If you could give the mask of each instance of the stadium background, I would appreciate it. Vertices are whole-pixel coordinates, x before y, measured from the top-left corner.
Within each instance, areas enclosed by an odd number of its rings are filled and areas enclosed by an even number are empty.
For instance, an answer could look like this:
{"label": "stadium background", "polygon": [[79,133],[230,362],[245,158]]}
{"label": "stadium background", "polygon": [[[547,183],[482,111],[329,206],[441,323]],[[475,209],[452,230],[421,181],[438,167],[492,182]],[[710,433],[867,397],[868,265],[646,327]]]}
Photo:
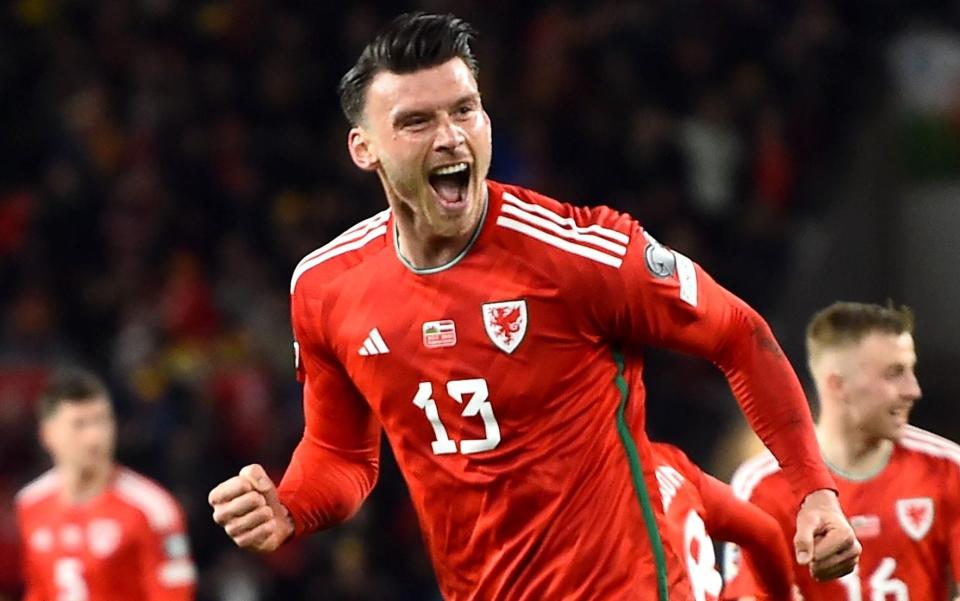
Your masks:
{"label": "stadium background", "polygon": [[[88,365],[108,376],[120,414],[119,458],[171,488],[188,512],[203,600],[430,600],[438,597],[403,484],[388,455],[376,492],[353,522],[263,557],[237,552],[212,522],[204,499],[210,487],[249,461],[260,461],[279,477],[302,427],[299,387],[293,378],[287,300],[288,277],[300,257],[385,204],[377,180],[354,169],[345,151],[346,124],[338,110],[334,86],[375,30],[398,11],[416,8],[457,12],[477,26],[482,91],[494,124],[494,177],[579,203],[609,204],[635,214],[660,240],[699,260],[716,278],[764,312],[802,371],[802,328],[810,312],[835,299],[906,302],[917,308],[921,382],[926,391],[914,422],[955,439],[960,438],[960,345],[952,308],[959,299],[960,149],[960,2],[776,0],[653,0],[634,2],[349,2],[335,6],[312,2],[141,0],[18,0],[0,7],[0,483],[0,598],[15,598],[17,555],[11,506],[14,492],[48,465],[36,445],[31,403],[51,366],[64,362]],[[651,435],[677,444],[722,477],[750,444],[720,373],[705,363],[654,352],[648,370]]]}

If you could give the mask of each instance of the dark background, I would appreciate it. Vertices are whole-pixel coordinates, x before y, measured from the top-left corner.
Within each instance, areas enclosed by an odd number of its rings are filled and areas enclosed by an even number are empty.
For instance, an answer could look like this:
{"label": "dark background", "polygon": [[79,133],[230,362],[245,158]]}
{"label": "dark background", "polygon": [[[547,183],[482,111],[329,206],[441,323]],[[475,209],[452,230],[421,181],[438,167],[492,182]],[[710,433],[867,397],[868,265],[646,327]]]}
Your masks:
{"label": "dark background", "polygon": [[[339,112],[334,86],[378,27],[402,10],[452,11],[477,26],[482,92],[495,129],[493,178],[528,186],[571,203],[610,205],[635,215],[658,239],[686,253],[767,316],[800,369],[802,332],[809,314],[835,299],[908,302],[917,308],[921,382],[927,391],[914,422],[955,439],[960,432],[957,332],[952,309],[960,294],[954,268],[960,249],[952,230],[960,223],[960,49],[957,2],[870,0],[836,3],[814,0],[655,0],[635,2],[353,2],[327,6],[313,2],[143,0],[135,1],[23,0],[0,6],[0,598],[17,592],[13,493],[48,465],[35,440],[32,402],[52,366],[69,362],[89,366],[108,377],[120,415],[119,459],[170,488],[187,509],[203,600],[430,600],[439,598],[402,481],[389,455],[373,495],[351,523],[262,557],[236,551],[208,517],[207,490],[248,462],[262,462],[279,478],[302,427],[300,389],[293,376],[287,290],[290,275],[299,258],[386,204],[376,179],[353,168],[345,149],[347,125]],[[752,445],[723,379],[711,365],[652,351],[648,368],[650,435],[680,444],[697,461],[724,478]]]}

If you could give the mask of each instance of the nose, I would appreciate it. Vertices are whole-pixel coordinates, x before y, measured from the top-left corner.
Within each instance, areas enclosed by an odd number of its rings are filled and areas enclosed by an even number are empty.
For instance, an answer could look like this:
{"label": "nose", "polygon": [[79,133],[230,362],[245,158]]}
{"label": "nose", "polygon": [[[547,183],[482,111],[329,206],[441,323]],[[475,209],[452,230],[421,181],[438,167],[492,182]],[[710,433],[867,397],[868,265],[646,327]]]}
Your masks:
{"label": "nose", "polygon": [[903,392],[903,395],[911,400],[918,400],[923,394],[915,374],[910,374],[910,375],[905,384],[905,388]]}
{"label": "nose", "polygon": [[434,141],[434,149],[438,151],[451,151],[456,149],[464,143],[465,137],[463,130],[447,113],[443,113],[439,118]]}

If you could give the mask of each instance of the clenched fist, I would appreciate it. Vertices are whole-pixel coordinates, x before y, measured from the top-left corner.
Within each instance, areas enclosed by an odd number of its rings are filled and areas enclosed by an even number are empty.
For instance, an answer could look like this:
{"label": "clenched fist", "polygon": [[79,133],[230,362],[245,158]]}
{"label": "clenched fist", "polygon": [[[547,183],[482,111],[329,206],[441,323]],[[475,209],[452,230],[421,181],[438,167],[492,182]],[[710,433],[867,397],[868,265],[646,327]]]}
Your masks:
{"label": "clenched fist", "polygon": [[829,580],[841,577],[853,571],[861,552],[861,546],[843,513],[835,493],[828,490],[818,490],[806,496],[798,513],[796,535],[794,541],[798,564],[809,565],[812,576],[818,580]]}
{"label": "clenched fist", "polygon": [[208,501],[212,508],[214,521],[221,526],[239,547],[261,552],[268,552],[276,549],[294,533],[294,526],[288,510],[279,501],[275,485],[260,465],[252,464],[241,469],[238,476],[233,477],[216,486],[209,494]]}

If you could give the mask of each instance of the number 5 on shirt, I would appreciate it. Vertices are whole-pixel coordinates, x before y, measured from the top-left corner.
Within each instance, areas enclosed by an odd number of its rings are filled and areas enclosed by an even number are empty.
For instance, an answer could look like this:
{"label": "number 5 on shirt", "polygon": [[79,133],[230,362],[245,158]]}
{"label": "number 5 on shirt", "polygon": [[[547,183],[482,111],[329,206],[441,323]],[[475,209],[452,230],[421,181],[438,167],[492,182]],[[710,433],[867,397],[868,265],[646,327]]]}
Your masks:
{"label": "number 5 on shirt", "polygon": [[83,564],[79,559],[67,557],[57,560],[54,566],[54,579],[59,592],[57,597],[58,601],[89,601],[89,591],[83,576]]}
{"label": "number 5 on shirt", "polygon": [[[463,404],[465,397],[470,396],[462,412],[462,417],[473,417],[478,415],[482,418],[485,428],[485,439],[460,440],[459,449],[462,454],[472,454],[491,450],[497,447],[501,439],[500,430],[489,399],[489,393],[486,380],[479,379],[455,380],[447,382],[446,389],[448,395],[458,403]],[[440,418],[437,406],[433,397],[433,385],[428,382],[421,382],[412,403],[424,411],[434,431],[435,439],[432,443],[432,451],[437,455],[457,453],[457,443],[450,439]]]}

